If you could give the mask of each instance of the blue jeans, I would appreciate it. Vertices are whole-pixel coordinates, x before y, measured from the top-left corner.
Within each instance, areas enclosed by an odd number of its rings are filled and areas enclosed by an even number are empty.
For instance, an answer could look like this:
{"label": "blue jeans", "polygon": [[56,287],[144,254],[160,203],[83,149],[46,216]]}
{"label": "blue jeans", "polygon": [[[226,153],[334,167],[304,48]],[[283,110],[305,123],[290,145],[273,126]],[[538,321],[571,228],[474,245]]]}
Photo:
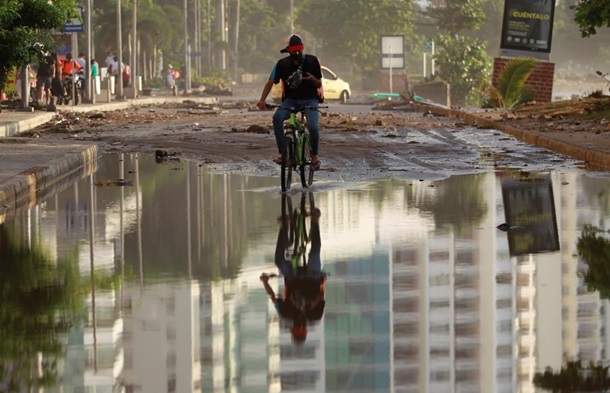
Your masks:
{"label": "blue jeans", "polygon": [[[307,119],[307,128],[309,132],[311,140],[311,153],[313,156],[318,155],[319,137],[319,112],[316,110],[308,109],[304,111]],[[273,115],[273,125],[276,142],[278,148],[279,154],[282,154],[284,147],[284,130],[283,125],[284,121],[290,118],[290,112],[280,106]],[[287,98],[283,101],[282,106],[287,108],[305,106],[318,106],[318,99],[309,99],[299,100]]]}

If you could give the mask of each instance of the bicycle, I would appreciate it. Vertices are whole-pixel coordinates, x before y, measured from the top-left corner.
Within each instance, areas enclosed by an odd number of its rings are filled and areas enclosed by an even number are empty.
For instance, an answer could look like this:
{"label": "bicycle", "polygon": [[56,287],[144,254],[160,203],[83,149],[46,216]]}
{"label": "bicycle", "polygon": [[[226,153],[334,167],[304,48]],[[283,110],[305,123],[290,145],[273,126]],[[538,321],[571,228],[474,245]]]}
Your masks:
{"label": "bicycle", "polygon": [[292,171],[299,172],[302,186],[306,188],[312,185],[315,170],[311,164],[311,141],[309,133],[306,126],[306,120],[305,111],[309,109],[314,110],[319,110],[319,108],[327,108],[327,106],[315,106],[285,107],[281,105],[268,104],[267,109],[279,108],[280,107],[290,112],[290,117],[284,124],[284,150],[281,156],[281,184],[282,192],[289,190],[292,182]]}

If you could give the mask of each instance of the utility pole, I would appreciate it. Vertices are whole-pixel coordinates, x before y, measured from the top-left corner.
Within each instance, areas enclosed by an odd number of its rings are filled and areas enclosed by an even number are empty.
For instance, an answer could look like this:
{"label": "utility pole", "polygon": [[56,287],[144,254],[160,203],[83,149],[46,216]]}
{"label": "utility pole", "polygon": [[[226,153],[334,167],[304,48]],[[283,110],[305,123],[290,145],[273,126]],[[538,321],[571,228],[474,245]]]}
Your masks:
{"label": "utility pole", "polygon": [[138,98],[138,73],[137,62],[138,58],[137,33],[137,0],[133,0],[133,13],[132,17],[133,31],[133,55],[131,61],[131,80],[134,91],[134,98]]}
{"label": "utility pole", "polygon": [[186,95],[189,90],[190,75],[189,64],[190,50],[189,52],[188,25],[188,11],[187,7],[188,3],[188,0],[184,0],[184,44],[184,76],[183,76],[185,83],[185,88],[184,95]]}
{"label": "utility pole", "polygon": [[221,46],[219,49],[219,62],[218,66],[223,70],[226,70],[227,66],[226,61],[226,46],[227,41],[226,37],[225,14],[225,5],[224,0],[218,0],[217,5],[217,10],[216,14],[217,26],[221,40]]}
{"label": "utility pole", "polygon": [[200,77],[201,73],[201,15],[200,0],[194,0],[194,49],[197,55],[195,59],[195,75]]}
{"label": "utility pole", "polygon": [[240,0],[236,0],[235,23],[234,29],[235,31],[234,38],[235,36],[234,48],[233,71],[233,81],[237,80],[238,67],[239,51],[239,37],[240,15]]}
{"label": "utility pole", "polygon": [[291,35],[294,34],[294,0],[290,0],[290,33]]}
{"label": "utility pole", "polygon": [[121,0],[117,0],[116,6],[117,18],[117,50],[118,72],[115,81],[117,87],[116,98],[119,99],[124,99],[123,87],[122,78],[122,64],[123,66],[122,53],[123,50],[122,45],[122,37],[121,4]]}
{"label": "utility pole", "polygon": [[211,0],[207,0],[207,41],[206,45],[207,49],[207,63],[208,71],[211,71],[212,67],[212,62],[211,39]]}
{"label": "utility pole", "polygon": [[91,66],[92,64],[91,59],[93,58],[92,45],[92,26],[91,22],[92,6],[92,0],[86,0],[86,27],[87,31],[86,35],[87,39],[87,60],[85,69],[86,83],[86,93],[88,101],[92,103],[96,103],[95,96],[95,85],[96,81],[91,77]]}

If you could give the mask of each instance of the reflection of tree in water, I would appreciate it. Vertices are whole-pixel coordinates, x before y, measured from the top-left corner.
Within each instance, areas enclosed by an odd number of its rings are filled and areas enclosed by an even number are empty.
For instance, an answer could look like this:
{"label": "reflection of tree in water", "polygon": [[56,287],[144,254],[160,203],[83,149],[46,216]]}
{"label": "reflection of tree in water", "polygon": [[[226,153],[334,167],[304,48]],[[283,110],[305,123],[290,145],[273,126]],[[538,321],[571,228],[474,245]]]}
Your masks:
{"label": "reflection of tree in water", "polygon": [[420,195],[416,191],[414,186],[410,188],[406,196],[409,203],[424,211],[432,212],[437,229],[449,225],[453,226],[456,234],[463,234],[475,224],[481,221],[487,211],[487,206],[484,200],[480,185],[485,176],[473,175],[466,176],[453,176],[438,183],[438,187],[433,195],[421,199]]}
{"label": "reflection of tree in water", "polygon": [[[265,234],[257,230],[260,223],[278,215],[277,202],[272,200],[266,201],[263,195],[249,195],[246,199],[243,192],[248,186],[248,179],[240,176],[219,176],[206,173],[194,163],[185,163],[190,167],[190,211],[186,212],[187,171],[158,171],[153,158],[142,158],[139,162],[142,220],[143,258],[145,262],[145,276],[149,278],[160,275],[190,276],[206,280],[232,278],[238,276],[249,245]],[[138,272],[137,232],[133,230],[126,233],[125,263],[133,271]],[[190,215],[190,228],[187,224],[187,214]],[[190,235],[191,249],[187,248]],[[189,257],[192,263],[189,268]]]}
{"label": "reflection of tree in water", "polygon": [[28,247],[15,231],[11,231],[5,224],[0,224],[0,390],[12,392],[54,386],[58,375],[57,362],[64,350],[61,340],[75,322],[76,310],[82,306],[83,296],[79,283],[77,257],[69,257],[55,265],[36,240]]}
{"label": "reflection of tree in water", "polygon": [[568,362],[559,372],[555,373],[548,367],[544,373],[536,373],[533,382],[536,387],[555,392],[595,392],[606,391],[610,386],[610,380],[608,376],[608,366],[596,365],[592,363],[584,368],[579,360],[574,362]]}
{"label": "reflection of tree in water", "polygon": [[593,208],[598,208],[601,212],[602,216],[607,216],[610,212],[610,191],[608,188],[608,178],[599,178],[587,176],[583,176],[580,180],[584,192],[578,196],[585,199],[587,204]]}
{"label": "reflection of tree in water", "polygon": [[577,250],[580,257],[584,260],[588,267],[587,271],[583,274],[583,278],[589,290],[595,290],[599,291],[600,297],[604,299],[610,299],[610,241],[606,238],[599,236],[601,230],[591,225],[585,225],[577,242]]}

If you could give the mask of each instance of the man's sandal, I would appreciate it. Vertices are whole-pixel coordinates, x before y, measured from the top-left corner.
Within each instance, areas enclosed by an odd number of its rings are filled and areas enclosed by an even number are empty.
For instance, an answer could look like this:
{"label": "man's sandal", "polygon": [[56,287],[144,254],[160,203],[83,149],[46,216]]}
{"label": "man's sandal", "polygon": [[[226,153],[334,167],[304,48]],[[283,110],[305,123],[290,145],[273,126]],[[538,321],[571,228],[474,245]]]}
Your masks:
{"label": "man's sandal", "polygon": [[279,165],[281,165],[282,161],[282,157],[280,156],[279,156],[272,161]]}
{"label": "man's sandal", "polygon": [[317,160],[311,163],[311,168],[315,171],[321,170],[320,169],[321,165],[321,161],[319,160]]}

